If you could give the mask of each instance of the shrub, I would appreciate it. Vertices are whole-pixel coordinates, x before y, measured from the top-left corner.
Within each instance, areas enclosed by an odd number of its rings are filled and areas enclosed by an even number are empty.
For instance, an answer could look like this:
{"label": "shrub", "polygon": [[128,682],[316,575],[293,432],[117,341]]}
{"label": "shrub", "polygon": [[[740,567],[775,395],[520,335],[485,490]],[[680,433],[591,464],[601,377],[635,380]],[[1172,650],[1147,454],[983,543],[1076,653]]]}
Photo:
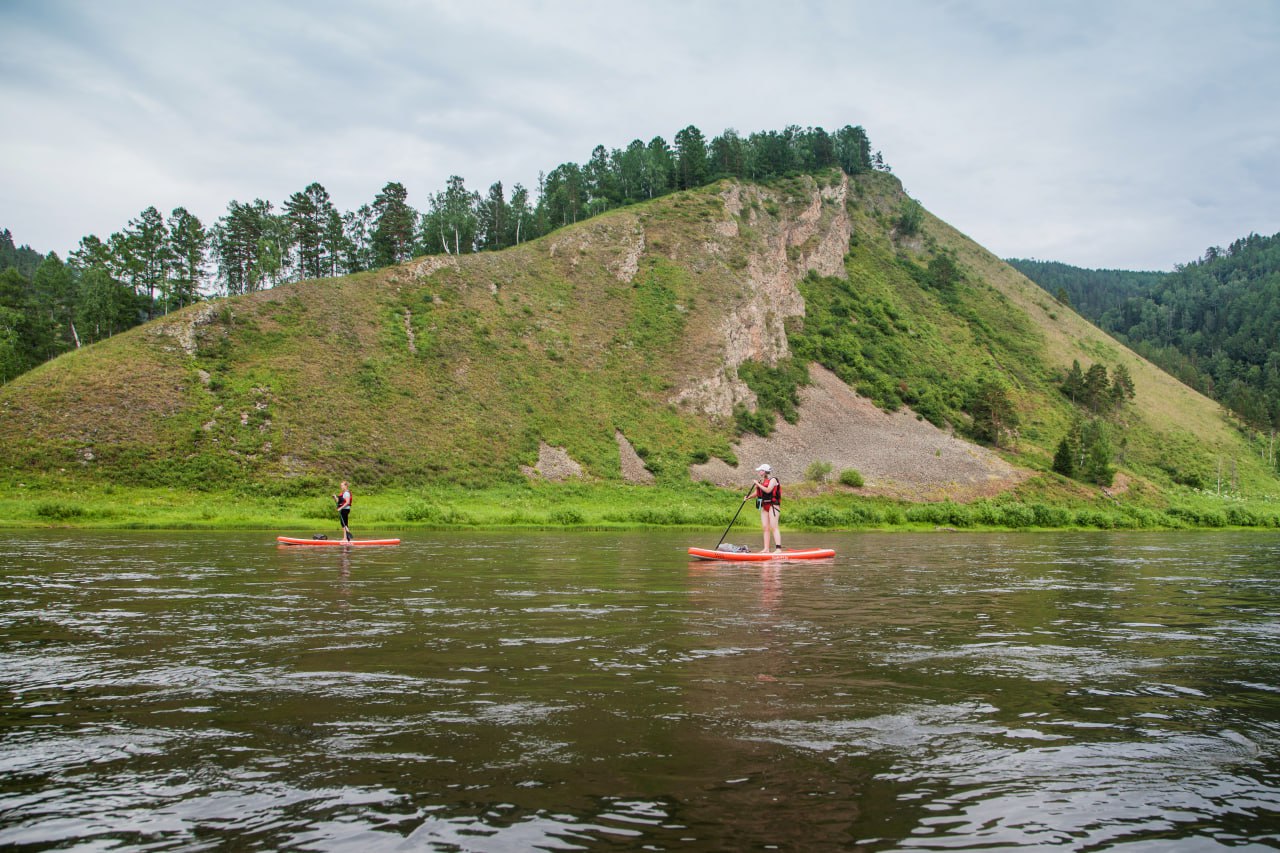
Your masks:
{"label": "shrub", "polygon": [[805,477],[807,480],[819,483],[824,482],[826,478],[831,472],[833,467],[831,463],[815,461],[807,467]]}
{"label": "shrub", "polygon": [[796,525],[808,527],[828,528],[839,526],[841,521],[840,516],[836,511],[827,506],[821,505],[811,505],[801,507],[791,512],[790,519]]}
{"label": "shrub", "polygon": [[852,526],[869,525],[881,523],[884,519],[883,515],[874,507],[856,504],[846,510],[846,522]]}
{"label": "shrub", "polygon": [[1020,503],[1012,503],[1001,506],[1001,517],[1004,525],[1012,528],[1019,529],[1031,527],[1037,524],[1036,514],[1033,508]]}
{"label": "shrub", "polygon": [[1083,527],[1090,527],[1100,529],[1110,529],[1115,526],[1113,518],[1109,514],[1095,510],[1081,510],[1076,513],[1076,524]]}
{"label": "shrub", "polygon": [[970,506],[971,517],[976,524],[992,526],[1001,526],[1004,522],[1003,509],[1000,505],[991,503],[987,501],[980,501]]}
{"label": "shrub", "polygon": [[1242,526],[1246,527],[1261,526],[1257,515],[1247,508],[1238,506],[1231,506],[1226,511],[1226,519],[1229,524],[1235,526]]}
{"label": "shrub", "polygon": [[35,510],[35,516],[49,520],[62,521],[84,517],[85,509],[77,505],[58,502],[45,502],[38,505]]}
{"label": "shrub", "polygon": [[856,469],[844,469],[839,473],[838,482],[845,486],[856,488],[864,486],[864,478]]}
{"label": "shrub", "polygon": [[1063,508],[1050,506],[1040,503],[1035,503],[1028,506],[1034,517],[1034,525],[1042,527],[1053,527],[1057,528],[1069,526],[1072,521],[1071,513]]}
{"label": "shrub", "polygon": [[937,504],[923,504],[910,507],[906,512],[906,519],[910,522],[957,526],[970,526],[973,522],[971,514],[967,508],[949,501],[945,501]]}
{"label": "shrub", "polygon": [[561,508],[552,512],[549,519],[554,523],[564,526],[580,525],[584,523],[585,519],[582,513],[575,509],[571,508]]}
{"label": "shrub", "polygon": [[739,433],[751,432],[766,438],[774,431],[774,417],[772,413],[759,410],[752,412],[744,404],[737,404],[734,408],[734,415],[735,425]]}
{"label": "shrub", "polygon": [[897,507],[888,507],[882,511],[882,519],[885,524],[893,526],[900,526],[905,523],[906,517],[903,511]]}
{"label": "shrub", "polygon": [[413,522],[427,522],[437,524],[465,524],[468,520],[466,516],[450,506],[443,507],[418,499],[414,499],[407,504],[401,514],[403,520]]}

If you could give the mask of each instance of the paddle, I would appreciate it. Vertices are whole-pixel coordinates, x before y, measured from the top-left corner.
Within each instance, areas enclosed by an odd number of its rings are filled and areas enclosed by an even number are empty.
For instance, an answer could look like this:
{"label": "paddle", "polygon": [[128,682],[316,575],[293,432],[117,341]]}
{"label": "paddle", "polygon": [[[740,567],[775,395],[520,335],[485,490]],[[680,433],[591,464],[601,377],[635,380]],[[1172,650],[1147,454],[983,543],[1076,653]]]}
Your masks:
{"label": "paddle", "polygon": [[734,516],[714,550],[718,550],[735,522],[742,508],[751,496],[749,493],[743,500]]}

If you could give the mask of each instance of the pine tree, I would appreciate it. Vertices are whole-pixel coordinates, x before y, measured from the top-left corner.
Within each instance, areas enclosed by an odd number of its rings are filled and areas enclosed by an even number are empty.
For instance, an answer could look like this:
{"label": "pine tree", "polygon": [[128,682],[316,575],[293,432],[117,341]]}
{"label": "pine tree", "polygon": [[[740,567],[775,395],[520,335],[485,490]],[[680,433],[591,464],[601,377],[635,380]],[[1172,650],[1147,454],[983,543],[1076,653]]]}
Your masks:
{"label": "pine tree", "polygon": [[332,251],[328,240],[331,215],[335,210],[327,191],[321,184],[314,182],[303,190],[292,195],[286,201],[284,218],[290,227],[291,235],[290,245],[297,248],[299,274],[303,278],[320,278],[331,265],[329,255]]}
{"label": "pine tree", "polygon": [[1067,477],[1075,477],[1076,467],[1075,461],[1076,451],[1073,447],[1069,435],[1065,435],[1060,441],[1055,453],[1052,467],[1055,472]]}
{"label": "pine tree", "polygon": [[1110,486],[1114,478],[1115,470],[1112,464],[1113,452],[1104,422],[1098,418],[1085,425],[1082,444],[1084,448],[1084,461],[1081,473],[1085,480],[1104,486]]}
{"label": "pine tree", "polygon": [[1127,367],[1123,364],[1117,364],[1113,370],[1110,394],[1113,406],[1119,406],[1134,399],[1136,394],[1131,375]]}
{"label": "pine tree", "polygon": [[346,272],[352,273],[370,270],[374,267],[374,256],[372,239],[375,221],[375,215],[371,205],[365,204],[354,211],[350,211],[342,216],[343,245],[346,253],[343,264]]}
{"label": "pine tree", "polygon": [[705,139],[697,127],[690,125],[677,133],[674,139],[677,158],[678,189],[688,189],[703,185],[707,179],[707,153]]}
{"label": "pine tree", "polygon": [[509,221],[511,212],[510,207],[505,199],[502,182],[496,182],[490,187],[487,195],[477,205],[477,248],[481,250],[492,250],[501,249],[511,245]]}
{"label": "pine tree", "polygon": [[666,194],[673,188],[673,179],[675,171],[675,159],[669,146],[661,136],[656,136],[648,144],[644,161],[643,180],[644,189],[647,199]]}
{"label": "pine tree", "polygon": [[41,338],[46,349],[33,354],[39,362],[45,361],[72,347],[80,345],[75,327],[73,314],[76,292],[76,284],[73,270],[63,263],[56,253],[50,253],[36,270],[31,283],[31,296],[37,309],[38,324],[48,332],[41,332]]}
{"label": "pine tree", "polygon": [[165,307],[166,313],[170,306],[177,308],[194,303],[200,298],[200,288],[206,273],[205,266],[209,243],[209,237],[200,220],[183,207],[178,207],[172,211],[167,224],[167,237],[170,262],[167,290],[168,296]]}
{"label": "pine tree", "polygon": [[152,206],[145,209],[137,219],[130,221],[124,233],[135,276],[134,289],[140,295],[145,289],[147,317],[153,317],[157,290],[161,293],[162,299],[167,296],[169,258],[168,243],[168,233],[161,214]]}
{"label": "pine tree", "polygon": [[981,380],[977,388],[971,395],[968,408],[973,420],[973,430],[976,437],[999,447],[1003,436],[1012,433],[1017,427],[1019,423],[1017,412],[1011,400],[1007,386],[998,377],[988,376]]}
{"label": "pine tree", "polygon": [[264,263],[261,257],[275,242],[268,237],[275,217],[271,212],[271,203],[256,198],[252,203],[241,203],[233,200],[229,203],[227,214],[220,218],[213,230],[212,245],[224,291],[230,296],[257,291],[265,284],[264,274],[274,265],[269,262]]}
{"label": "pine tree", "polygon": [[1079,360],[1073,360],[1072,365],[1062,385],[1062,392],[1074,403],[1081,401],[1084,395],[1085,385],[1083,372]]}
{"label": "pine tree", "polygon": [[136,321],[135,298],[129,288],[112,278],[103,266],[95,266],[85,271],[80,278],[75,317],[84,343],[90,343],[107,338],[132,326]]}
{"label": "pine tree", "polygon": [[1110,382],[1105,366],[1100,363],[1094,363],[1086,372],[1084,377],[1083,398],[1085,405],[1093,412],[1098,413],[1107,408],[1110,401]]}
{"label": "pine tree", "polygon": [[403,185],[397,182],[389,182],[375,198],[372,207],[375,216],[372,233],[373,258],[375,266],[386,266],[407,260],[410,254],[417,222],[417,213],[407,204],[407,191]]}

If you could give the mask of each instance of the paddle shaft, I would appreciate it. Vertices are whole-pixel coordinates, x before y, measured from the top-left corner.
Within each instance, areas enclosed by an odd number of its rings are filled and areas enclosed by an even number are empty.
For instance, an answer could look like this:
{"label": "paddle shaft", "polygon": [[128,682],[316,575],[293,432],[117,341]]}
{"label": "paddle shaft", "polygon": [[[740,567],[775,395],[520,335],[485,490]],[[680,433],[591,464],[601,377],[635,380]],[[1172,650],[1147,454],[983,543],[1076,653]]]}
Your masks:
{"label": "paddle shaft", "polygon": [[717,544],[716,549],[718,550],[719,547],[723,542],[736,520],[742,508],[750,497],[748,494],[743,500],[726,530]]}

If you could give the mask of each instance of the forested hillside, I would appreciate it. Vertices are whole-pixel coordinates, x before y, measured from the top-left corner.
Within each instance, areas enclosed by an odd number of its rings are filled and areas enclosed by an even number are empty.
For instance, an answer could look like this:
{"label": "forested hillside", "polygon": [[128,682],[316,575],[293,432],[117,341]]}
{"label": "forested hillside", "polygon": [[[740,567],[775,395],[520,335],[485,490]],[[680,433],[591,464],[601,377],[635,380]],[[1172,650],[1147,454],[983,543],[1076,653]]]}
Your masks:
{"label": "forested hillside", "polygon": [[1221,248],[1210,248],[1203,257],[1166,274],[1079,270],[1065,265],[1018,261],[1010,262],[1051,293],[1064,288],[1074,308],[1141,354],[1198,390],[1220,401],[1253,428],[1271,432],[1280,426],[1280,234],[1264,237],[1254,234]]}
{"label": "forested hillside", "polygon": [[19,273],[28,278],[33,275],[43,256],[28,245],[16,246],[11,232],[7,228],[0,231],[0,273],[13,267]]}
{"label": "forested hillside", "polygon": [[1168,274],[1161,272],[1133,271],[1102,269],[1085,269],[1057,262],[1022,259],[1006,259],[1008,263],[1063,303],[1067,304],[1095,323],[1108,311],[1119,306],[1125,299],[1145,295]]}

